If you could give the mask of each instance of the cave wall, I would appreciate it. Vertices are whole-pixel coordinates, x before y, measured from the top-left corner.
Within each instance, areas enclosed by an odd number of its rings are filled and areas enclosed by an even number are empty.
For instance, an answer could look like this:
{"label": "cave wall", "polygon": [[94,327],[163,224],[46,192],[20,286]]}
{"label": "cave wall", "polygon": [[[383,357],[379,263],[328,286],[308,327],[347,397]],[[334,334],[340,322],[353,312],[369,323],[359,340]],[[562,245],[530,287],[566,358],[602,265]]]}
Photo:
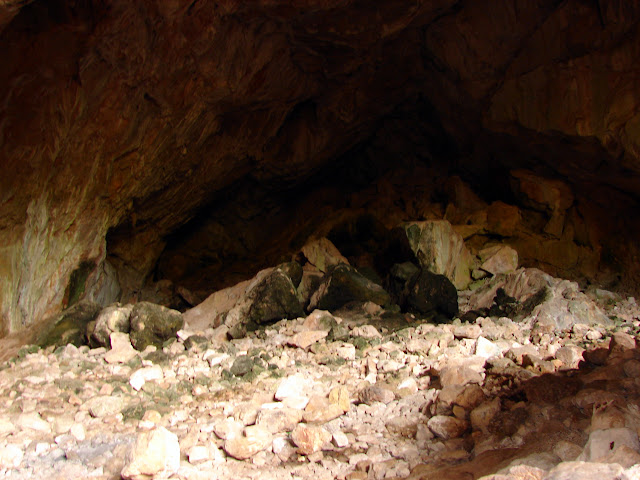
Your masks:
{"label": "cave wall", "polygon": [[[369,145],[384,149],[389,166],[404,152],[403,143],[417,148],[416,161],[462,175],[481,196],[513,197],[508,184],[511,170],[524,167],[548,178],[561,178],[584,200],[591,231],[616,232],[609,256],[628,271],[637,258],[633,226],[618,228],[637,205],[640,162],[640,101],[638,57],[640,1],[465,1],[441,0],[253,2],[196,0],[192,2],[99,0],[1,1],[0,6],[0,175],[0,313],[3,332],[16,330],[60,309],[77,297],[88,297],[106,303],[136,291],[153,275],[168,271],[177,233],[201,215],[242,217],[234,229],[252,228],[254,218],[279,210],[268,232],[282,231],[272,243],[292,247],[308,233],[327,227],[317,215],[352,206],[347,200],[331,200],[332,170],[358,156],[350,154]],[[314,211],[314,198],[328,197],[324,210]],[[295,197],[309,207],[283,209]],[[259,234],[244,232],[259,247]],[[237,261],[253,265],[252,254]],[[389,134],[393,125],[405,135]],[[264,259],[281,254],[274,248]],[[209,254],[226,259],[225,251]],[[319,193],[299,193],[317,187]]]}

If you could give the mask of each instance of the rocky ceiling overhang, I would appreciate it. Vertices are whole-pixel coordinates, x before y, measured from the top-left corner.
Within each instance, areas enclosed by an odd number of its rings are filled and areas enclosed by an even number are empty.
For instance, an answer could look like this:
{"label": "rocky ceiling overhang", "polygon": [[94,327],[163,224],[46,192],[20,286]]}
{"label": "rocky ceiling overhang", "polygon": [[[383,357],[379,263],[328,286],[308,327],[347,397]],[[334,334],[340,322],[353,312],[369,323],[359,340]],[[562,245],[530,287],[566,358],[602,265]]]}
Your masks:
{"label": "rocky ceiling overhang", "polygon": [[[351,187],[341,177],[353,161],[367,177],[372,148],[381,153],[388,167],[413,148],[420,163],[456,173],[493,200],[503,198],[509,170],[522,168],[564,181],[608,217],[624,218],[631,225],[625,232],[610,231],[631,246],[638,229],[634,214],[640,192],[640,2],[624,0],[296,0],[191,0],[0,0],[0,312],[4,332],[16,330],[62,308],[76,293],[105,303],[117,298],[124,284],[135,285],[155,270],[166,246],[196,216],[212,211],[236,217],[244,225],[278,210],[270,230],[253,232],[253,242],[261,243],[268,232],[286,230],[289,244],[318,226],[306,218],[326,214],[310,191],[322,180],[325,198]],[[303,215],[291,209],[295,198],[308,207]],[[638,260],[626,246],[625,263]]]}

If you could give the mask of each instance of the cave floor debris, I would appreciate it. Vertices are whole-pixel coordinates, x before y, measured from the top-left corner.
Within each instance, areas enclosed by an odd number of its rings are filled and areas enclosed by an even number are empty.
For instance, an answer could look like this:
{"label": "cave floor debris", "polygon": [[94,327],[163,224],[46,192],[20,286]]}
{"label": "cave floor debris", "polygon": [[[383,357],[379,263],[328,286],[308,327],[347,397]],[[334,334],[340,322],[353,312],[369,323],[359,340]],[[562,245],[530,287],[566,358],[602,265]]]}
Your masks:
{"label": "cave floor debris", "polygon": [[118,351],[80,347],[23,348],[18,356],[0,366],[0,479],[116,479],[120,478],[225,479],[461,479],[486,477],[494,480],[579,478],[626,479],[640,478],[640,352],[634,342],[640,328],[640,310],[632,298],[601,303],[612,323],[606,326],[577,324],[565,332],[532,333],[531,322],[481,316],[473,323],[431,324],[418,322],[410,316],[385,326],[383,309],[373,306],[333,314],[317,311],[307,317],[279,322],[236,340],[220,341],[213,329],[200,332],[182,330],[176,340],[160,351],[153,348],[119,357]]}

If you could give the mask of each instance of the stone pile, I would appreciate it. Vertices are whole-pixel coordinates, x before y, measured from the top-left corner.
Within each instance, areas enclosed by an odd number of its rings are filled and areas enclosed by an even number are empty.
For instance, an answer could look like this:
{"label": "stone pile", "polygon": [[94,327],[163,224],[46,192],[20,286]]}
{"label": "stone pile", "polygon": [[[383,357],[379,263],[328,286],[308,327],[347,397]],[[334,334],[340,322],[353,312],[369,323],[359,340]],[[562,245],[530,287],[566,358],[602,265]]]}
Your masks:
{"label": "stone pile", "polygon": [[[486,480],[547,479],[629,480],[640,477],[640,353],[635,340],[640,329],[640,310],[632,298],[624,299],[605,291],[581,292],[576,284],[549,277],[533,269],[493,277],[483,288],[461,293],[461,316],[474,319],[443,324],[424,323],[414,316],[370,302],[349,304],[334,312],[319,310],[295,318],[262,325],[242,337],[229,339],[229,327],[223,321],[217,327],[197,328],[187,322],[170,340],[138,350],[131,345],[140,328],[114,329],[118,316],[95,320],[109,331],[109,348],[72,345],[22,348],[18,356],[0,366],[0,478],[15,479],[206,479],[292,479],[481,478]],[[496,309],[513,317],[490,315]],[[536,297],[541,303],[527,305],[527,299]]]}

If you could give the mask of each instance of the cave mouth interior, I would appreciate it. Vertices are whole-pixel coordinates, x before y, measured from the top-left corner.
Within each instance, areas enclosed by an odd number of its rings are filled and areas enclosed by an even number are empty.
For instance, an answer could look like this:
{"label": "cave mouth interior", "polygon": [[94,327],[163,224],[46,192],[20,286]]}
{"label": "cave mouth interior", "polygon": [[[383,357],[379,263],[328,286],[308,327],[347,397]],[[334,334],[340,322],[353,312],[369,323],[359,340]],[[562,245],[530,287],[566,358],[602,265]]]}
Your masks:
{"label": "cave mouth interior", "polygon": [[[534,205],[520,192],[511,172],[525,169],[542,179],[565,183],[576,197],[568,223],[585,223],[583,212],[594,205],[607,211],[606,228],[626,222],[638,204],[636,195],[615,186],[619,176],[633,178],[633,173],[616,164],[597,142],[549,133],[521,132],[521,136],[492,133],[480,130],[472,142],[461,142],[447,133],[436,111],[426,98],[420,97],[406,102],[378,122],[365,139],[302,178],[277,178],[268,182],[248,173],[229,186],[215,193],[184,222],[163,238],[161,248],[146,269],[121,261],[116,252],[145,226],[134,226],[128,221],[112,229],[107,237],[107,258],[123,270],[134,271],[138,286],[142,276],[146,286],[168,280],[193,292],[196,299],[201,300],[212,292],[250,278],[259,270],[290,260],[311,237],[327,236],[354,265],[370,273],[372,279],[382,281],[391,264],[410,258],[400,242],[395,244],[399,254],[389,250],[389,240],[394,228],[403,222],[445,218],[454,223],[473,224],[473,212],[496,202],[518,207],[522,214],[522,229],[539,234],[552,215],[547,207]],[[583,231],[571,233],[570,243],[578,248],[598,249],[598,271],[586,273],[580,268],[552,265],[530,253],[522,256],[522,266],[535,266],[579,281],[585,286],[593,282],[632,293],[636,285],[624,278],[625,267],[619,252],[629,247],[600,236],[596,247],[590,228],[603,228],[599,217],[592,225],[582,225]],[[508,234],[487,231],[467,241],[477,251],[486,243],[511,242]],[[463,201],[456,187],[458,180],[467,186],[477,197]],[[172,306],[182,310],[192,305],[179,296],[174,298]],[[137,287],[136,296],[146,287]],[[479,205],[468,204],[478,199]]]}
{"label": "cave mouth interior", "polygon": [[[179,301],[181,308],[292,257],[309,238],[328,236],[348,251],[366,235],[410,221],[445,219],[462,228],[474,254],[490,242],[506,242],[518,250],[522,266],[537,266],[554,275],[636,292],[640,284],[639,207],[637,52],[639,8],[634,2],[532,2],[514,7],[489,9],[480,2],[308,2],[291,6],[266,2],[105,2],[97,0],[33,0],[0,7],[0,50],[6,54],[6,69],[0,72],[0,91],[8,92],[0,112],[3,146],[9,160],[0,164],[0,185],[3,191],[0,239],[11,246],[15,275],[5,282],[0,307],[8,331],[76,301],[83,295],[106,301],[162,300],[157,290],[183,288],[192,301]],[[53,213],[49,230],[37,226],[34,203]],[[38,263],[35,244],[59,246],[43,264]],[[350,255],[376,268],[376,247]],[[34,244],[29,246],[10,231],[17,226]]]}

